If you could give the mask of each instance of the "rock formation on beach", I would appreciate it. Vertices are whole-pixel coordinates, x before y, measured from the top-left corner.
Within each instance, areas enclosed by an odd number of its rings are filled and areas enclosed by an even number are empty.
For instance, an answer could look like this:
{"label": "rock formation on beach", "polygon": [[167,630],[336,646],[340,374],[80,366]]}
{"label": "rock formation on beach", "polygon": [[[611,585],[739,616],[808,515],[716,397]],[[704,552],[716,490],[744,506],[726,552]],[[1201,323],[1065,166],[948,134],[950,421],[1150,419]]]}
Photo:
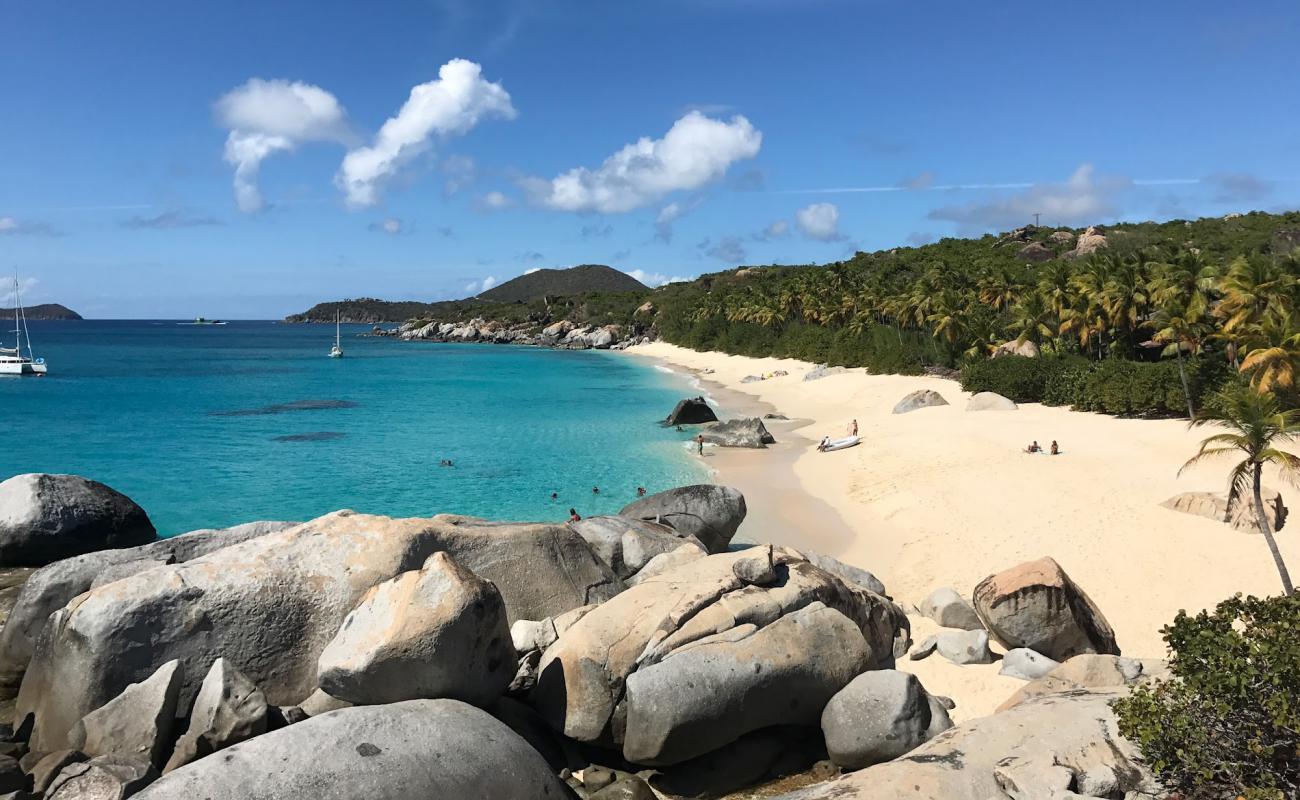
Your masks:
{"label": "rock formation on beach", "polygon": [[839,797],[1014,798],[1118,795],[1152,786],[1129,745],[1118,738],[1106,701],[1127,686],[1162,672],[1161,664],[1087,653],[1118,653],[1102,614],[1050,558],[990,576],[969,600],[947,587],[930,594],[920,611],[946,628],[913,650],[965,664],[988,663],[990,633],[1009,646],[1008,665],[1026,683],[1000,714],[953,727],[952,704],[894,666],[911,645],[911,622],[874,575],[825,555],[770,545],[732,545],[747,505],[734,488],[700,484],[642,498],[618,514],[563,524],[497,522],[451,515],[403,520],[341,511],[304,523],[259,523],[71,557],[33,571],[0,638],[0,675],[19,692],[12,728],[0,728],[0,786],[55,800],[139,797],[145,800],[440,797],[587,798],[722,797],[756,782],[798,774],[791,800]]}

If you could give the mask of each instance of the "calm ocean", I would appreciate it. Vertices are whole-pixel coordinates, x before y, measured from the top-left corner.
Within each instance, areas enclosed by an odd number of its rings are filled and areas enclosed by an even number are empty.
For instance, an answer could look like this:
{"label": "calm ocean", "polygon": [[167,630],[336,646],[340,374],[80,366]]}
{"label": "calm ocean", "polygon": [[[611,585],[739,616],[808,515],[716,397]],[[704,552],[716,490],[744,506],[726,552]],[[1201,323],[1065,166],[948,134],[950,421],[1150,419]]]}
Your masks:
{"label": "calm ocean", "polygon": [[573,505],[583,514],[612,513],[634,499],[638,484],[652,492],[706,477],[683,446],[689,435],[657,425],[687,389],[682,380],[615,353],[540,350],[509,346],[412,343],[358,336],[368,326],[344,326],[344,359],[327,359],[332,327],[252,322],[200,327],[157,321],[32,322],[32,342],[51,367],[49,377],[0,379],[0,402],[8,434],[0,453],[0,479],[22,472],[67,472],[91,477],[124,492],[145,508],[162,535],[259,519],[306,519],[340,508],[398,516],[458,513],[513,520],[561,520]]}

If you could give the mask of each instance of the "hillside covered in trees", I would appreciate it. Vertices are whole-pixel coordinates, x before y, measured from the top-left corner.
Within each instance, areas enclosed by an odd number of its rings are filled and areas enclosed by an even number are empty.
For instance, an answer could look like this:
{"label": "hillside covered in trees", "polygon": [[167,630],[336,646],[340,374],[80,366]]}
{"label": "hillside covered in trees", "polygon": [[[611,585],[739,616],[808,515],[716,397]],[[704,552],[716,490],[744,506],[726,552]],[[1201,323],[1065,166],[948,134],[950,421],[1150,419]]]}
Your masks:
{"label": "hillside covered in trees", "polygon": [[[81,315],[61,304],[39,304],[25,308],[23,313],[28,320],[82,320]],[[0,308],[0,319],[14,319],[15,313],[14,308]]]}
{"label": "hillside covered in trees", "polygon": [[548,297],[569,296],[594,293],[646,292],[648,288],[631,276],[619,270],[603,265],[580,265],[565,269],[542,269],[524,274],[480,293],[476,299],[503,303],[532,301]]}

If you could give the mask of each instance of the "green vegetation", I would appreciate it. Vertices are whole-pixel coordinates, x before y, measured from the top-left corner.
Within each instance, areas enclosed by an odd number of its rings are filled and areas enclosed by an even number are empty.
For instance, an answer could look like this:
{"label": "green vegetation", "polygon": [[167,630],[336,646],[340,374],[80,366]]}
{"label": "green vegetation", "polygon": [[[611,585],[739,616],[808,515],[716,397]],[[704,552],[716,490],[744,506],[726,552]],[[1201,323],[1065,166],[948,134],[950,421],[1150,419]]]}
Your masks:
{"label": "green vegetation", "polygon": [[1213,614],[1204,611],[1192,618],[1183,611],[1163,632],[1170,651],[1171,680],[1135,687],[1130,696],[1114,702],[1121,734],[1137,744],[1143,756],[1167,789],[1189,799],[1240,797],[1250,800],[1283,800],[1300,794],[1300,595],[1263,599],[1235,597],[1219,604]]}
{"label": "green vegetation", "polygon": [[649,288],[622,271],[603,265],[580,265],[565,269],[542,269],[514,278],[477,295],[477,299],[501,303],[528,302],[544,298],[595,293],[647,292]]}
{"label": "green vegetation", "polygon": [[[24,308],[24,316],[30,320],[80,320],[83,318],[78,313],[60,304],[39,304]],[[14,319],[15,313],[13,307],[0,309],[0,319]]]}

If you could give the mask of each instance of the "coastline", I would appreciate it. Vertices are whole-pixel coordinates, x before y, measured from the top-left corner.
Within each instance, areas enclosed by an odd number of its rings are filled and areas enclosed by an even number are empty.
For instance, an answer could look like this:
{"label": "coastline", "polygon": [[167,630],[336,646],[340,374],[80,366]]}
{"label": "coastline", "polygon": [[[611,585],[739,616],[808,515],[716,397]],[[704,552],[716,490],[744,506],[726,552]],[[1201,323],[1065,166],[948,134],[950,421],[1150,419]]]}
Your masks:
{"label": "coastline", "polygon": [[[1107,615],[1125,655],[1142,658],[1165,657],[1160,631],[1182,609],[1195,613],[1237,593],[1263,595],[1279,592],[1278,578],[1262,538],[1215,521],[1159,507],[1164,500],[1187,491],[1223,492],[1230,461],[1208,464],[1177,474],[1209,431],[1190,431],[1185,421],[1124,419],[1026,403],[1014,412],[965,412],[966,394],[955,381],[922,376],[869,375],[857,369],[805,383],[802,375],[814,365],[794,360],[701,353],[659,342],[624,351],[699,379],[727,417],[783,413],[792,418],[769,426],[780,444],[765,451],[731,451],[706,458],[718,481],[743,490],[751,511],[739,538],[816,549],[874,573],[907,609],[937,588],[949,585],[967,597],[983,577],[1044,555],[1052,555]],[[989,713],[1023,683],[997,674],[999,664],[960,667],[935,657],[921,661],[900,660],[899,668],[917,673],[929,689],[958,699],[957,719]],[[839,453],[819,454],[812,445],[822,434],[838,435],[856,417],[864,444]],[[893,416],[893,404],[918,388],[939,391],[951,405]],[[1027,455],[1022,448],[1033,439],[1045,445],[1055,438],[1062,444],[1061,457]],[[1277,535],[1285,559],[1295,565],[1300,551],[1288,527]],[[930,621],[911,613],[916,642],[938,629]],[[787,370],[786,376],[742,384],[741,377]],[[1286,493],[1284,483],[1266,475],[1265,484]]]}

